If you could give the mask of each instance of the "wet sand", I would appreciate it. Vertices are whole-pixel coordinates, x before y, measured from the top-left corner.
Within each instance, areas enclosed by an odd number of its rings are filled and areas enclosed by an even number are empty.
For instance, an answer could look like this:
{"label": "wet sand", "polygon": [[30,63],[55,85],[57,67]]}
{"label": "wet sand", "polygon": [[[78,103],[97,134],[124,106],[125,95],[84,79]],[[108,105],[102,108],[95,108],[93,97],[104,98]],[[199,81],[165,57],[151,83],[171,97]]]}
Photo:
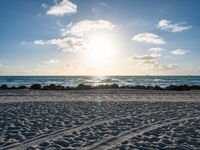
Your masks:
{"label": "wet sand", "polygon": [[98,90],[76,91],[43,91],[21,90],[10,90],[6,91],[0,90],[0,150],[7,149],[25,149],[32,150],[39,149],[43,150],[45,149],[50,150],[57,149],[68,150],[77,149],[84,150],[88,149],[99,150],[118,149],[122,150],[135,149],[150,149],[154,150],[165,149],[198,149],[200,145],[200,93],[197,91],[187,91],[183,92],[171,91],[128,90]]}

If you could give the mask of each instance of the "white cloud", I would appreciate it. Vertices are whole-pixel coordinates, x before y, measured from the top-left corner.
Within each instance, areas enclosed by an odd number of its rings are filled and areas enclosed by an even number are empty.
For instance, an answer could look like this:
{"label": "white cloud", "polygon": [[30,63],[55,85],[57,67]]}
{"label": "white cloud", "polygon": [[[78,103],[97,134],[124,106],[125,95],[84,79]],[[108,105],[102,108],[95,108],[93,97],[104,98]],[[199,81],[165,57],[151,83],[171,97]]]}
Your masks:
{"label": "white cloud", "polygon": [[158,62],[157,61],[156,59],[150,59],[148,60],[144,60],[143,59],[142,64],[149,65],[154,65]]}
{"label": "white cloud", "polygon": [[173,70],[178,68],[178,65],[176,64],[161,64],[157,63],[153,65],[152,69],[157,70]]}
{"label": "white cloud", "polygon": [[185,50],[181,49],[177,49],[170,52],[174,55],[184,55],[188,52]]}
{"label": "white cloud", "polygon": [[161,57],[163,55],[161,53],[157,52],[152,52],[150,55],[153,57]]}
{"label": "white cloud", "polygon": [[155,34],[147,32],[144,33],[140,33],[132,37],[132,40],[140,42],[144,42],[150,44],[164,44],[167,42],[163,40],[164,39]]}
{"label": "white cloud", "polygon": [[82,39],[81,39],[70,37],[66,38],[60,39],[52,39],[48,41],[47,42],[47,43],[52,45],[56,45],[58,48],[59,49],[65,52],[80,51],[82,51],[86,49],[85,41]]}
{"label": "white cloud", "polygon": [[2,66],[1,62],[0,64],[0,68]]}
{"label": "white cloud", "polygon": [[47,12],[48,15],[61,16],[65,15],[66,14],[73,14],[77,12],[77,5],[73,4],[70,0],[62,0],[61,2],[56,4],[56,5],[50,7],[48,11]]}
{"label": "white cloud", "polygon": [[82,37],[89,34],[89,33],[101,30],[111,30],[116,26],[110,22],[106,20],[83,20],[81,21],[80,21],[74,24],[74,26],[71,22],[66,28],[62,28],[61,31],[62,35],[65,36],[70,34],[71,35],[75,36]]}
{"label": "white cloud", "polygon": [[179,32],[187,30],[191,28],[192,28],[192,26],[188,26],[184,24],[186,23],[180,23],[172,24],[171,21],[167,20],[160,20],[157,26],[159,28],[162,30],[173,32]]}
{"label": "white cloud", "polygon": [[155,60],[162,56],[160,52],[164,49],[156,47],[155,48],[151,48],[148,50],[152,53],[144,55],[136,55],[132,56],[133,61],[134,60],[141,61],[143,63],[151,63],[152,65],[153,62],[157,62]]}
{"label": "white cloud", "polygon": [[147,65],[153,65],[157,63],[157,58],[161,57],[159,55],[155,55],[149,54],[147,55],[135,55],[131,57],[131,59],[136,61],[140,63],[140,64]]}
{"label": "white cloud", "polygon": [[36,45],[44,45],[45,43],[45,41],[43,40],[35,40],[34,43]]}
{"label": "white cloud", "polygon": [[152,47],[154,48],[150,48],[149,51],[151,52],[151,56],[157,57],[161,57],[162,56],[161,52],[165,49],[157,47]]}
{"label": "white cloud", "polygon": [[164,50],[163,48],[157,47],[153,47],[149,49],[149,51],[154,52],[160,52]]}
{"label": "white cloud", "polygon": [[137,60],[143,60],[141,61],[146,60],[144,61],[148,60],[152,60],[156,58],[157,57],[155,57],[151,55],[136,55],[132,56],[132,59]]}
{"label": "white cloud", "polygon": [[84,39],[69,37],[65,38],[59,39],[52,39],[44,41],[45,40],[38,40],[34,41],[35,44],[42,45],[52,45],[57,46],[59,50],[61,50],[65,52],[69,52],[82,51],[86,49],[86,44],[84,40]]}
{"label": "white cloud", "polygon": [[56,64],[60,63],[60,60],[56,59],[51,59],[44,62],[46,64]]}
{"label": "white cloud", "polygon": [[64,37],[62,38],[53,39],[47,40],[36,40],[35,39],[34,44],[39,45],[52,45],[56,46],[59,50],[61,50],[65,52],[72,52],[83,51],[87,50],[89,41],[88,40],[89,37],[91,33],[98,31],[111,30],[116,26],[111,23],[111,22],[104,20],[83,20],[74,24],[74,25],[71,23],[64,28],[61,29],[61,32]]}

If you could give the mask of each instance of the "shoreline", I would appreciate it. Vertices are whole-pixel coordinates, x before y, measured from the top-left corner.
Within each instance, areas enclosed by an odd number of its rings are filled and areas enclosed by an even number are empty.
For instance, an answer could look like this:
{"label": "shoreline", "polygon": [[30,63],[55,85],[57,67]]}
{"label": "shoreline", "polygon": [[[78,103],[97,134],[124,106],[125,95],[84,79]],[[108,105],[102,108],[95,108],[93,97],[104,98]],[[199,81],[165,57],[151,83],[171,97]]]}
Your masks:
{"label": "shoreline", "polygon": [[182,91],[159,90],[153,90],[131,89],[102,89],[80,90],[68,90],[64,91],[52,90],[40,90],[22,89],[18,89],[16,90],[0,90],[0,103],[15,102],[20,102],[41,101],[48,101],[53,102],[53,101],[57,102],[61,101],[62,102],[66,102],[87,101],[149,101],[151,102],[156,101],[177,102],[181,102],[179,101],[188,102],[200,102],[200,93],[198,90]]}

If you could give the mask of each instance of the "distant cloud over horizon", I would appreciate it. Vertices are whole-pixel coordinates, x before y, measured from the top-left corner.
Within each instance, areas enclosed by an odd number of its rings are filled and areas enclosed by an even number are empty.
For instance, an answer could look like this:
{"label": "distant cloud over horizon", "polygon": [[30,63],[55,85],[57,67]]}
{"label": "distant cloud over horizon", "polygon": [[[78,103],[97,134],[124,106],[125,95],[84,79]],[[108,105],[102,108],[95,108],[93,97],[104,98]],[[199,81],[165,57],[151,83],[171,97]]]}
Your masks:
{"label": "distant cloud over horizon", "polygon": [[161,37],[160,37],[157,35],[153,33],[146,32],[144,33],[140,33],[132,37],[132,39],[133,41],[142,42],[150,44],[166,44],[166,41]]}
{"label": "distant cloud over horizon", "polygon": [[173,24],[170,20],[160,20],[157,26],[159,29],[171,32],[181,32],[189,29],[193,27],[191,26],[189,26],[184,23],[177,23]]}
{"label": "distant cloud over horizon", "polygon": [[161,54],[159,53],[155,53],[154,51],[149,54],[141,55],[135,55],[131,57],[131,59],[136,61],[142,64],[153,65],[155,65],[157,63],[157,59],[161,57]]}
{"label": "distant cloud over horizon", "polygon": [[176,64],[166,64],[160,63],[157,59],[161,57],[161,55],[154,56],[151,52],[151,54],[145,55],[135,55],[131,57],[134,60],[140,64],[138,65],[144,65],[149,67],[146,67],[150,70],[173,70],[178,68],[178,65]]}
{"label": "distant cloud over horizon", "polygon": [[153,69],[154,69],[157,70],[155,69],[160,70],[174,70],[178,68],[178,65],[176,64],[157,64],[159,63],[155,64]]}
{"label": "distant cloud over horizon", "polygon": [[[61,3],[57,3],[53,6],[52,6],[47,10],[46,14],[49,15],[58,16],[62,16],[66,14],[73,14],[77,13],[78,9],[77,11],[77,5],[73,3],[69,0],[63,0],[61,1],[59,2]],[[43,5],[42,3],[43,7],[47,7],[44,3]]]}

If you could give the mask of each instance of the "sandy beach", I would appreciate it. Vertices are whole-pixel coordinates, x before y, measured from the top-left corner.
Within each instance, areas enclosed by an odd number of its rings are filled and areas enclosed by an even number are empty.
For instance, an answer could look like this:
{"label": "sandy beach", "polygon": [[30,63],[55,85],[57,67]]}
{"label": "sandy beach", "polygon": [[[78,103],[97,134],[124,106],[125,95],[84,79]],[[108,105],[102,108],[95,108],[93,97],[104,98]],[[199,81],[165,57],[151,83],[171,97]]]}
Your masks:
{"label": "sandy beach", "polygon": [[171,91],[137,90],[111,90],[59,91],[16,90],[1,90],[0,93],[0,135],[0,150],[10,149],[45,150],[43,149],[51,150],[55,149],[70,150],[78,149],[83,150],[91,149],[95,150],[118,149],[122,150],[135,149],[159,149],[198,149],[200,145],[200,93],[197,91]]}
{"label": "sandy beach", "polygon": [[0,0],[0,115],[0,150],[200,150],[200,50],[199,46],[200,40],[200,0]]}
{"label": "sandy beach", "polygon": [[0,90],[0,102],[2,103],[7,102],[5,103],[11,102],[15,102],[42,101],[65,101],[63,102],[70,101],[123,101],[173,101],[171,102],[180,101],[195,101],[199,102],[200,100],[200,94],[199,90],[181,91],[155,90],[151,90],[129,89],[102,89],[80,90],[66,90],[62,91],[56,90],[57,91],[51,90],[34,90],[24,89],[22,90],[18,89],[16,90]]}

